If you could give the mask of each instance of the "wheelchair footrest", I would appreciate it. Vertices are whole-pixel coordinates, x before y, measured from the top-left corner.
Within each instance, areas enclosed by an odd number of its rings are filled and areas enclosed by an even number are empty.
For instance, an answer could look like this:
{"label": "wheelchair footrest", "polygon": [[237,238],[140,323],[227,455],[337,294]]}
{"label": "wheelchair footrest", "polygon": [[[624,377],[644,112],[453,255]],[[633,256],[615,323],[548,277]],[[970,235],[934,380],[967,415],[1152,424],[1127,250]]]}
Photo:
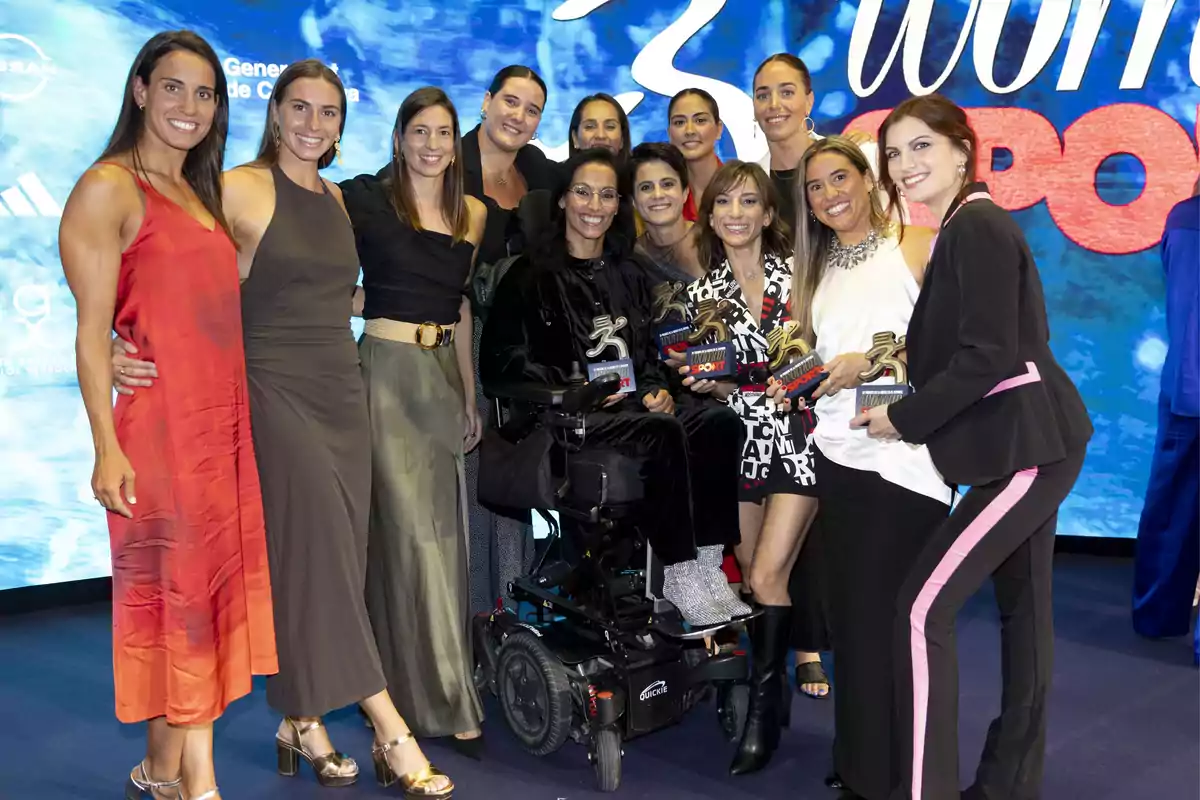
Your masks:
{"label": "wheelchair footrest", "polygon": [[690,669],[687,676],[687,685],[694,686],[718,681],[733,682],[744,682],[748,679],[749,667],[748,659],[745,653],[732,652],[714,655],[705,659]]}

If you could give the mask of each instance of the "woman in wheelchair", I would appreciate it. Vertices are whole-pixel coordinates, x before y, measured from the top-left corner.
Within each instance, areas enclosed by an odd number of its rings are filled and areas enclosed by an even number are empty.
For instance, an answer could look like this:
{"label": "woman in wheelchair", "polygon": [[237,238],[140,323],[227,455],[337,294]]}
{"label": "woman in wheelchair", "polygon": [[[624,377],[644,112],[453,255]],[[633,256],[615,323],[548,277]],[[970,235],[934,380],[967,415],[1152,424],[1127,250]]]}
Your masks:
{"label": "woman in wheelchair", "polygon": [[[740,746],[730,771],[737,775],[764,768],[778,744],[781,725],[786,725],[791,697],[787,688],[785,660],[792,633],[793,602],[789,594],[788,580],[816,511],[815,478],[805,444],[815,421],[810,414],[780,415],[765,393],[771,361],[800,344],[790,340],[792,265],[789,223],[779,215],[779,197],[769,178],[758,164],[730,161],[718,170],[703,195],[696,225],[700,260],[709,270],[705,277],[687,287],[690,313],[699,342],[706,344],[730,343],[737,361],[728,377],[697,379],[686,364],[679,368],[687,387],[726,402],[745,424],[746,438],[742,457],[739,499],[742,544],[737,555],[763,613],[748,625],[753,650],[750,705]],[[824,649],[819,596],[798,598],[799,614],[813,616],[810,649]]]}
{"label": "woman in wheelchair", "polygon": [[727,408],[706,406],[677,411],[658,354],[651,326],[652,304],[650,282],[643,270],[626,260],[630,243],[610,228],[622,202],[616,162],[609,150],[593,149],[577,152],[567,161],[544,233],[502,280],[482,336],[479,367],[485,387],[511,381],[568,387],[576,366],[595,376],[615,371],[621,375],[621,390],[607,398],[602,409],[587,415],[585,447],[606,448],[644,461],[645,501],[636,510],[640,526],[664,569],[663,594],[692,626],[719,625],[751,611],[732,591],[719,567],[725,545],[738,541],[736,498],[741,422]]}

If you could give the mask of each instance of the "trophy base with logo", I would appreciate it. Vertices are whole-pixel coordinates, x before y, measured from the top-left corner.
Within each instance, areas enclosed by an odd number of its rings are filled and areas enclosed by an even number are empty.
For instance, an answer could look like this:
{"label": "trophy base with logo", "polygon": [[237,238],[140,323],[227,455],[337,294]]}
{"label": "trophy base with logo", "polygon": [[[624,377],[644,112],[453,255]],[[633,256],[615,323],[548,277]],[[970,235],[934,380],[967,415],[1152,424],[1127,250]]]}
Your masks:
{"label": "trophy base with logo", "polygon": [[736,358],[732,342],[719,342],[714,344],[694,345],[687,349],[687,364],[689,376],[698,379],[713,379],[733,375],[736,370]]}
{"label": "trophy base with logo", "polygon": [[823,361],[815,350],[811,350],[800,358],[792,361],[777,371],[773,377],[784,385],[785,397],[794,400],[802,398],[807,402],[812,402],[812,395],[828,374],[824,367]]}
{"label": "trophy base with logo", "polygon": [[873,407],[891,404],[910,395],[912,391],[911,386],[904,384],[876,385],[872,384],[859,386],[856,393],[856,408],[859,413],[863,413]]}
{"label": "trophy base with logo", "polygon": [[620,381],[620,387],[616,394],[628,394],[637,391],[637,385],[632,360],[628,358],[624,358],[614,361],[588,364],[588,380],[593,381],[610,374],[616,374]]}
{"label": "trophy base with logo", "polygon": [[693,330],[690,323],[672,323],[658,326],[655,336],[661,358],[666,359],[673,353],[685,353],[689,346],[688,337],[692,334]]}
{"label": "trophy base with logo", "polygon": [[[871,347],[864,355],[871,364],[870,368],[858,376],[864,383],[858,387],[856,394],[856,408],[859,414],[873,407],[890,405],[910,395],[913,391],[907,382],[907,363],[898,356],[906,344],[906,338],[889,331],[874,334]],[[894,376],[895,382],[891,384],[875,384],[869,382],[888,374]]]}

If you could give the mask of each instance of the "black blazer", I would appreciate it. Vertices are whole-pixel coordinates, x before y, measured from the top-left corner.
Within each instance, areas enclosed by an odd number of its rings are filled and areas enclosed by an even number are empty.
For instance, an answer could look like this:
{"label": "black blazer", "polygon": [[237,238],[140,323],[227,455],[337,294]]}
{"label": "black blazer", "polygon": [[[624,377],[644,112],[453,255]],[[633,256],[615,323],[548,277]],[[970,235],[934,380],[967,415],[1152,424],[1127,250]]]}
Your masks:
{"label": "black blazer", "polygon": [[[514,218],[513,210],[501,209],[495,201],[485,195],[479,141],[480,125],[462,135],[461,146],[462,150],[464,193],[474,197],[487,205],[488,214],[477,258],[477,262],[492,263],[509,255],[509,239],[519,239],[519,228]],[[529,192],[552,191],[559,182],[560,165],[548,158],[542,150],[530,143],[519,149],[513,165],[524,179]],[[512,255],[521,252],[523,244],[518,241]]]}
{"label": "black blazer", "polygon": [[[916,392],[889,407],[889,418],[905,442],[927,444],[934,462],[948,483],[982,485],[1028,468],[1058,461],[1086,444],[1094,430],[1076,387],[1051,353],[1043,290],[1036,264],[1022,232],[1008,213],[988,199],[952,206],[947,213],[908,328],[907,348],[910,379]],[[967,192],[987,191],[985,184],[974,184]]]}

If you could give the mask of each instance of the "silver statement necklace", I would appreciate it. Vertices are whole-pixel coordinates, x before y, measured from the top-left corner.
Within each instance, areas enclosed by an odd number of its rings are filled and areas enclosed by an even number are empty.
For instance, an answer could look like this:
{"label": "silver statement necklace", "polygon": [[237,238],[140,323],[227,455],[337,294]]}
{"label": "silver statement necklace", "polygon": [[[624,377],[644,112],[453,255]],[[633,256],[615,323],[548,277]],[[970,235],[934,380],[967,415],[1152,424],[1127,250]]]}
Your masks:
{"label": "silver statement necklace", "polygon": [[881,242],[877,231],[872,228],[867,237],[857,244],[848,247],[842,244],[836,235],[831,237],[827,259],[827,266],[843,269],[853,269],[873,255]]}

